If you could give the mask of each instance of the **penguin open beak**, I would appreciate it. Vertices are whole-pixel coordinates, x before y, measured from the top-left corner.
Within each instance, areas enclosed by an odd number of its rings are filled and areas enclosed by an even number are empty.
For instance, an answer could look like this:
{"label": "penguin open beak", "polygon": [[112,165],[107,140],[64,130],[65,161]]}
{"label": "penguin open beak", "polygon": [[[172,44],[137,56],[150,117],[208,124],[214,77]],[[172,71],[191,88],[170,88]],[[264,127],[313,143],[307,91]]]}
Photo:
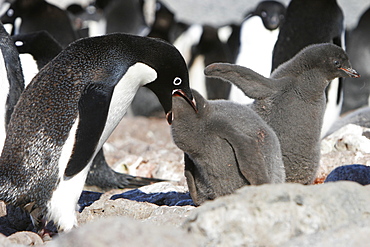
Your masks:
{"label": "penguin open beak", "polygon": [[360,77],[360,74],[355,70],[351,68],[347,68],[341,67],[339,69],[344,71],[349,77],[357,78]]}
{"label": "penguin open beak", "polygon": [[[183,90],[179,89],[174,89],[172,93],[172,97],[181,97],[185,99],[187,103],[188,102],[191,105],[195,112],[198,112],[198,109],[195,101],[193,97],[193,99],[191,99],[187,96]],[[171,111],[166,114],[166,116],[167,122],[171,125],[173,120],[173,116],[172,111]]]}

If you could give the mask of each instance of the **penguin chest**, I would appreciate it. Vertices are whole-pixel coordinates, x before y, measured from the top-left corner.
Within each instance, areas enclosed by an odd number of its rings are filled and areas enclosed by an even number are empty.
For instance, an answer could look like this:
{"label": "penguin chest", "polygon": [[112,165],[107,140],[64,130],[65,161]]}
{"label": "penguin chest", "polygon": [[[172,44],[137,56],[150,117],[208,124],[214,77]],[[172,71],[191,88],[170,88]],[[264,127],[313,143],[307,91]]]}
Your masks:
{"label": "penguin chest", "polygon": [[6,133],[5,134],[6,120],[6,111],[7,105],[6,107],[9,90],[10,90],[9,83],[7,77],[7,72],[6,70],[4,58],[0,48],[0,74],[1,72],[0,81],[0,126],[0,151],[2,150],[5,139]]}

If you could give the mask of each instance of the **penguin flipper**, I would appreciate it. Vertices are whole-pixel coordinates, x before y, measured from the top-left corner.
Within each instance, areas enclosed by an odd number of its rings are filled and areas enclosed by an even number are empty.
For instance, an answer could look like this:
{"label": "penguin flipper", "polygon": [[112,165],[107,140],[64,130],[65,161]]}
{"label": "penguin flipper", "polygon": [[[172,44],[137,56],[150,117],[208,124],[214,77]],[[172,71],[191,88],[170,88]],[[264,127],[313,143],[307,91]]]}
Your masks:
{"label": "penguin flipper", "polygon": [[233,84],[242,90],[244,94],[251,98],[256,99],[262,99],[268,97],[272,95],[276,92],[275,85],[272,81],[274,79],[267,78],[263,76],[248,68],[241,66],[233,64],[223,63],[216,63],[209,65],[205,68],[204,73],[208,77],[218,78]]}
{"label": "penguin flipper", "polygon": [[107,118],[110,103],[113,92],[113,88],[108,88],[99,84],[91,84],[87,86],[82,94],[78,104],[79,110],[79,119],[78,128],[76,134],[76,139],[72,154],[65,170],[65,177],[71,177],[77,174],[85,168],[92,159],[102,133],[104,129]]}
{"label": "penguin flipper", "polygon": [[227,128],[221,135],[220,137],[225,139],[227,141],[234,151],[235,156],[239,169],[243,176],[247,179],[249,183],[253,185],[257,185],[271,182],[271,177],[269,176],[268,165],[265,160],[262,153],[259,142],[258,138],[254,138],[249,136],[245,134],[241,130]]}

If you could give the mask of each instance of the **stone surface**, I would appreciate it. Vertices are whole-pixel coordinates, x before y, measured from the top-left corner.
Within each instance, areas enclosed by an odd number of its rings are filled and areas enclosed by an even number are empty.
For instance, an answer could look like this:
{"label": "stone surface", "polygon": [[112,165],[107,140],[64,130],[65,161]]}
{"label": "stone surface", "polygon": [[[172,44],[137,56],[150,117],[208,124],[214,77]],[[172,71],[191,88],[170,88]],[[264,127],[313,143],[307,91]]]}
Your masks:
{"label": "stone surface", "polygon": [[298,184],[288,184],[253,186],[244,187],[232,195],[217,199],[212,202],[207,203],[195,210],[182,226],[189,232],[206,238],[206,246],[283,246],[288,241],[301,236],[316,234],[322,231],[328,231],[358,222],[364,222],[367,229],[370,225],[370,187],[351,182],[335,182],[326,184],[306,186]]}
{"label": "stone surface", "polygon": [[66,234],[62,234],[56,239],[46,244],[47,247],[63,247],[67,246],[92,247],[108,246],[112,247],[127,246],[143,247],[160,246],[162,247],[201,246],[199,241],[195,237],[188,234],[183,230],[165,226],[159,227],[155,225],[147,223],[143,223],[135,220],[123,217],[108,217],[80,227]]}

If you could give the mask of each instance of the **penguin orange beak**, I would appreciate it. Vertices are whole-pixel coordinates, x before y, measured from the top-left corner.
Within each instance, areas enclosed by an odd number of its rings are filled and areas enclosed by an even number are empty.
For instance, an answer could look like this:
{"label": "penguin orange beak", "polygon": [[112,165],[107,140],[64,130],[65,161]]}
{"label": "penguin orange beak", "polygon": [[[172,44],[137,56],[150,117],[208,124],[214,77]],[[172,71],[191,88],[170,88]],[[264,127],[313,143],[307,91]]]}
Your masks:
{"label": "penguin orange beak", "polygon": [[[185,94],[185,92],[180,89],[174,89],[172,93],[172,97],[181,97],[185,99],[192,107],[197,114],[198,111],[198,107],[197,109],[196,101],[193,99],[195,98],[191,99]],[[168,122],[171,126],[173,120],[173,116],[172,111],[171,111],[166,114],[167,123]]]}
{"label": "penguin orange beak", "polygon": [[357,78],[360,77],[360,74],[355,70],[351,68],[347,68],[341,67],[339,69],[344,71],[349,77]]}

